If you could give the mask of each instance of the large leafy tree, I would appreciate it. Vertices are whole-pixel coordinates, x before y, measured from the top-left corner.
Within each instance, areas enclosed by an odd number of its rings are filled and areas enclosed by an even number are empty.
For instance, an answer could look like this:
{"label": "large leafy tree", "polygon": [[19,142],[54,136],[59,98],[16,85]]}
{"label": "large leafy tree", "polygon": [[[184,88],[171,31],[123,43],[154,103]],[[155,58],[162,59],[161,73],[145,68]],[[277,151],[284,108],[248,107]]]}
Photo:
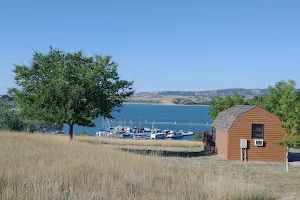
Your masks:
{"label": "large leafy tree", "polygon": [[299,135],[300,129],[300,94],[296,90],[295,85],[296,87],[296,82],[292,80],[287,81],[289,82],[282,81],[276,83],[274,87],[269,86],[269,93],[265,99],[265,108],[271,112],[279,117],[282,123],[282,127],[285,129],[286,134],[283,140],[277,142],[278,145],[285,146],[287,147],[286,154],[286,169],[288,172],[288,153],[290,148],[296,148],[300,147],[300,133]]}
{"label": "large leafy tree", "polygon": [[74,125],[85,126],[94,126],[93,120],[100,115],[106,118],[112,118],[111,113],[115,108],[120,107],[125,100],[133,94],[132,81],[122,80],[117,71],[118,64],[112,61],[112,56],[95,55],[91,57],[84,56],[82,51],[69,53],[50,47],[49,51],[46,55],[35,51],[30,65],[16,65],[14,70],[16,83],[18,87],[9,91],[15,96],[16,104],[19,109],[21,114],[32,120],[42,120],[40,121],[62,124],[60,123],[68,124],[70,128],[69,131],[70,139],[73,139],[73,129]]}

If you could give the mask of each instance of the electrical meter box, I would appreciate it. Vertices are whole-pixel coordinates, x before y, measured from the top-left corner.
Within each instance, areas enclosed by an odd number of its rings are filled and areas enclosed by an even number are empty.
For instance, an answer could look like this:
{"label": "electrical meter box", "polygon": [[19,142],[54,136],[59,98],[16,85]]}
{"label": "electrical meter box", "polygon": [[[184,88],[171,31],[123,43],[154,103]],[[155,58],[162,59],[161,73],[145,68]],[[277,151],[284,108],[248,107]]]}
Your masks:
{"label": "electrical meter box", "polygon": [[240,148],[247,148],[247,143],[248,143],[247,139],[240,139]]}

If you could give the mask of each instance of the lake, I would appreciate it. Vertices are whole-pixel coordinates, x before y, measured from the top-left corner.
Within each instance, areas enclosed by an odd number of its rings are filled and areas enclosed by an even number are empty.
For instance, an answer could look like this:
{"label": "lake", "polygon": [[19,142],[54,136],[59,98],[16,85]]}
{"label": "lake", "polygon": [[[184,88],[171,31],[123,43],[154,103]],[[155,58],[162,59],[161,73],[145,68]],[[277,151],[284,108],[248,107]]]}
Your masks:
{"label": "lake", "polygon": [[[141,127],[145,127],[152,128],[152,124],[154,120],[154,128],[162,129],[179,130],[190,131],[195,132],[200,131],[209,130],[210,128],[211,119],[208,113],[209,106],[182,106],[178,105],[174,106],[170,105],[163,105],[141,104],[124,104],[120,112],[113,112],[112,114],[115,119],[113,120],[108,120],[105,124],[101,116],[93,121],[97,127],[82,127],[74,126],[74,132],[75,134],[82,131],[85,131],[90,134],[93,134],[99,130],[105,128],[121,125],[126,126]],[[155,122],[170,122],[174,124],[155,124]],[[186,136],[182,139],[187,140],[191,140],[192,136]],[[68,126],[65,126],[63,131],[68,132]],[[197,125],[191,125],[187,123],[197,123]],[[180,125],[180,123],[185,123],[184,125]],[[128,122],[124,124],[124,120]]]}

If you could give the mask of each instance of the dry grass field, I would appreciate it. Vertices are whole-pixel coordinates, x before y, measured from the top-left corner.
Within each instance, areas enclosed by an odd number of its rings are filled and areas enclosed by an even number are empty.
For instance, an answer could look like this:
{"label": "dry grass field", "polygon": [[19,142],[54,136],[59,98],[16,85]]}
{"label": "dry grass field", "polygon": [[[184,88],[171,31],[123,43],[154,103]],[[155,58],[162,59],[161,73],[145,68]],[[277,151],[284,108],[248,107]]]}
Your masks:
{"label": "dry grass field", "polygon": [[[0,199],[80,199],[134,199],[138,200],[165,199],[171,200],[196,199],[276,199],[282,196],[292,196],[298,191],[295,180],[300,180],[300,170],[292,167],[290,175],[284,173],[284,164],[242,164],[238,162],[229,162],[220,160],[215,157],[183,158],[161,157],[152,155],[146,156],[124,152],[103,143],[95,144],[84,142],[81,138],[75,137],[74,141],[70,142],[67,137],[51,135],[0,132]],[[276,190],[284,184],[295,184],[286,187],[286,192]],[[279,174],[273,173],[277,170]],[[263,180],[258,181],[258,177]]]}
{"label": "dry grass field", "polygon": [[145,140],[125,139],[114,139],[102,137],[77,137],[77,140],[84,141],[89,143],[100,144],[120,145],[129,145],[142,146],[161,147],[178,147],[193,148],[198,147],[203,148],[203,144],[199,142],[195,141],[172,140]]}

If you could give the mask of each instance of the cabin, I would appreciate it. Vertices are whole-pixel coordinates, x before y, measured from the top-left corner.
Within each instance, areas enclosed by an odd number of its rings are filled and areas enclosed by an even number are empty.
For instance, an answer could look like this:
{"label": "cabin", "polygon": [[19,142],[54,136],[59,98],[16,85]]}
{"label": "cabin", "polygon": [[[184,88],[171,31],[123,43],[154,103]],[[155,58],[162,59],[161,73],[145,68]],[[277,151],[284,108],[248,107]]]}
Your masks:
{"label": "cabin", "polygon": [[286,148],[282,146],[277,146],[275,142],[284,138],[285,133],[281,126],[281,122],[279,118],[273,114],[257,106],[234,106],[222,112],[220,112],[212,124],[212,135],[215,135],[215,152],[221,157],[228,160],[254,161],[271,162],[285,162],[285,154]]}

